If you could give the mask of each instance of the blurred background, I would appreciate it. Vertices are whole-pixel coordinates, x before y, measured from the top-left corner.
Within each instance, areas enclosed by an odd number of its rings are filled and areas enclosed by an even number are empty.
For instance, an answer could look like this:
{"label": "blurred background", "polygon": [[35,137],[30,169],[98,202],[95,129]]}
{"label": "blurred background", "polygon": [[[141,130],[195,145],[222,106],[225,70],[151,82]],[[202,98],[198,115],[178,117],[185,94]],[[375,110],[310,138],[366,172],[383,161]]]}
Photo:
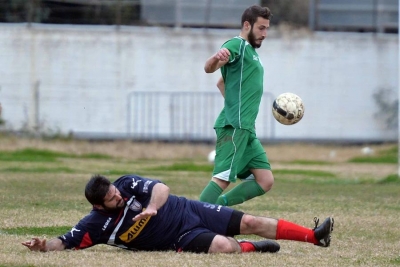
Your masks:
{"label": "blurred background", "polygon": [[[396,141],[398,136],[399,47],[398,40],[399,4],[397,0],[284,0],[277,1],[215,0],[0,0],[0,131],[22,135],[71,137],[82,139],[120,139],[170,141],[214,142],[213,124],[223,105],[223,99],[215,85],[220,73],[207,74],[202,70],[206,59],[216,52],[225,41],[239,34],[241,15],[245,8],[253,4],[268,6],[274,14],[268,36],[258,52],[265,68],[264,95],[256,125],[258,136],[263,142],[295,141],[363,143]],[[271,111],[273,99],[283,92],[294,92],[304,100],[305,116],[297,125],[284,126],[274,120]]]}

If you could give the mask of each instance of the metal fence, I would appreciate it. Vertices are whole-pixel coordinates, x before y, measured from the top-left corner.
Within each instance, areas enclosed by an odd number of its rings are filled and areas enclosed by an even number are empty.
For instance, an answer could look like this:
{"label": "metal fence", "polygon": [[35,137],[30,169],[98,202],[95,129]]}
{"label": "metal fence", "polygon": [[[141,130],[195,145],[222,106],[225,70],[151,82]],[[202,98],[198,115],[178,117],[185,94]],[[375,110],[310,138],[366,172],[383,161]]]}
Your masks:
{"label": "metal fence", "polygon": [[141,16],[142,20],[148,24],[155,25],[165,25],[179,27],[185,26],[196,27],[216,27],[239,28],[241,23],[240,19],[244,10],[251,5],[256,4],[260,4],[260,1],[248,0],[199,0],[195,1],[191,0],[147,0],[142,2],[142,9]]}
{"label": "metal fence", "polygon": [[[215,133],[213,129],[213,125],[223,106],[223,98],[219,92],[132,92],[128,95],[127,108],[127,131],[128,139],[146,141],[153,140],[203,142],[213,142],[215,137]],[[275,134],[275,121],[272,115],[271,109],[274,96],[269,93],[264,93],[261,103],[256,125],[257,133],[260,140],[274,139]]]}
{"label": "metal fence", "polygon": [[371,32],[381,32],[398,33],[398,14],[399,0],[315,0],[311,0],[310,4],[309,21],[309,25],[312,30],[343,31],[357,31],[362,32],[366,31]]}
{"label": "metal fence", "polygon": [[78,24],[113,25],[139,25],[189,27],[200,27],[239,28],[241,23],[240,19],[244,9],[253,4],[260,4],[260,1],[254,0],[139,0],[6,0],[8,1],[0,0],[0,22],[26,22],[30,25],[32,23]]}

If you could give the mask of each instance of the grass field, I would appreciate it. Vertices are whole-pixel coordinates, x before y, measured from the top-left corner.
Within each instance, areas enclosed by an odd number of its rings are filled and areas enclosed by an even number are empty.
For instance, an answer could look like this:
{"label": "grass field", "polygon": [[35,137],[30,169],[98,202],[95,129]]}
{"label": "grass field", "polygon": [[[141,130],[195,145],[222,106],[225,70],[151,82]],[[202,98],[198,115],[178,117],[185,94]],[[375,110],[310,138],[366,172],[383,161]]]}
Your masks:
{"label": "grass field", "polygon": [[[329,215],[335,217],[335,227],[330,248],[321,248],[305,243],[285,241],[279,241],[282,250],[276,254],[221,254],[215,255],[166,252],[144,252],[134,253],[106,246],[96,246],[87,250],[44,253],[32,253],[19,243],[33,236],[52,238],[67,231],[91,209],[83,194],[84,185],[92,174],[98,173],[106,175],[113,180],[126,173],[132,173],[163,180],[171,189],[171,193],[196,199],[210,178],[212,167],[207,161],[207,154],[214,148],[204,145],[147,143],[139,144],[125,141],[96,143],[83,141],[22,139],[0,136],[0,266],[223,266],[400,266],[400,183],[397,177],[397,145],[393,144],[371,146],[374,152],[370,155],[363,155],[359,146],[345,146],[300,144],[266,145],[275,176],[274,188],[267,194],[235,207],[248,213],[286,219],[313,228],[313,217],[318,216],[322,220]],[[240,236],[239,238],[260,239],[254,236]]]}

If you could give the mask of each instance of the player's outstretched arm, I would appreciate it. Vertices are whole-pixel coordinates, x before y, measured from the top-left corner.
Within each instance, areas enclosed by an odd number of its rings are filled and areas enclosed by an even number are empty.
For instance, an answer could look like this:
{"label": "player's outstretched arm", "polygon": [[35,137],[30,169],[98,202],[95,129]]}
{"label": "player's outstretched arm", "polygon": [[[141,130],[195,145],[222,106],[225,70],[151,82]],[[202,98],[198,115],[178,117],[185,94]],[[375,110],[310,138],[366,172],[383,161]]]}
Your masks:
{"label": "player's outstretched arm", "polygon": [[204,69],[206,73],[212,73],[214,72],[227,63],[229,60],[230,53],[228,49],[224,48],[222,48],[216,53],[208,59],[207,60],[205,64]]}
{"label": "player's outstretched arm", "polygon": [[25,246],[32,251],[48,252],[49,251],[61,251],[65,249],[65,247],[61,240],[57,238],[52,239],[48,241],[46,239],[42,239],[42,240],[36,237],[35,237],[30,240],[21,243]]}

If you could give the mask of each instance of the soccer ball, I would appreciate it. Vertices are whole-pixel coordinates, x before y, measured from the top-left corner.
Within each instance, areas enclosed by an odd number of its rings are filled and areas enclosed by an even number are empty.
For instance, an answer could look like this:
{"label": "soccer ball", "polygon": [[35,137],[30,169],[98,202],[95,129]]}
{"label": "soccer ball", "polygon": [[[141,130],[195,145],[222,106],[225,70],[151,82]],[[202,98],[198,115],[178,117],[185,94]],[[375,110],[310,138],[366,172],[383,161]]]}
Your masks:
{"label": "soccer ball", "polygon": [[274,100],[272,107],[272,112],[275,119],[282,124],[287,125],[291,125],[296,123],[300,121],[304,114],[304,106],[301,98],[295,94],[287,92],[280,95]]}

